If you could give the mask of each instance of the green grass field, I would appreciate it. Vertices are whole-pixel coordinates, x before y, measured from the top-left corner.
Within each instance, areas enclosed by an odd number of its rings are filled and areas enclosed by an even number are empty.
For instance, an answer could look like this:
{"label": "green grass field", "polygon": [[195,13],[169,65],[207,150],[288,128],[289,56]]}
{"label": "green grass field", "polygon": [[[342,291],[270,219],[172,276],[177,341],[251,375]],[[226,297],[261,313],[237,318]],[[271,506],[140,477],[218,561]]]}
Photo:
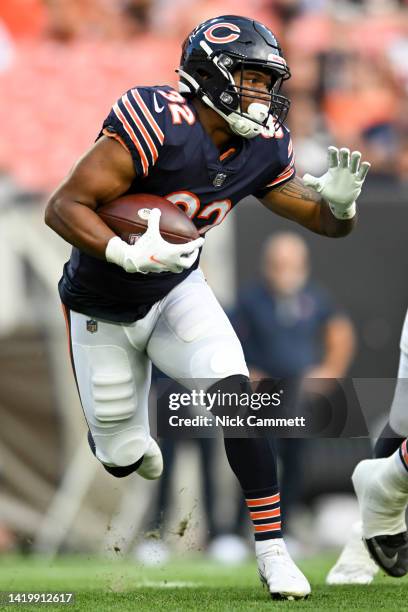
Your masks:
{"label": "green grass field", "polygon": [[24,605],[0,606],[1,611],[18,609],[30,611],[45,609],[88,612],[123,611],[142,611],[157,612],[162,610],[181,611],[189,610],[220,611],[234,611],[282,609],[290,607],[300,610],[400,610],[405,608],[408,595],[408,579],[399,580],[379,576],[372,585],[363,587],[327,587],[324,583],[324,577],[334,558],[325,556],[299,564],[312,583],[313,595],[305,602],[277,602],[270,599],[266,590],[261,587],[254,563],[227,568],[208,561],[192,558],[175,561],[165,566],[154,568],[146,568],[121,560],[104,561],[93,558],[71,556],[60,558],[51,562],[39,558],[3,557],[0,561],[0,591],[53,591],[76,592],[76,603],[71,605]]}

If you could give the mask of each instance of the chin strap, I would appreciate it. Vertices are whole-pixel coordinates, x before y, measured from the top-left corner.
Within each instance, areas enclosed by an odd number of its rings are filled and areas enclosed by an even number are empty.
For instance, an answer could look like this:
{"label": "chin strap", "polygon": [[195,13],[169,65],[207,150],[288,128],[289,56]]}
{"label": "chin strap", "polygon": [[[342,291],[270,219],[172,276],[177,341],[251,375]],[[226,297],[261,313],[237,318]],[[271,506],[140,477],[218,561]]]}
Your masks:
{"label": "chin strap", "polygon": [[263,122],[268,114],[268,106],[258,103],[251,103],[246,114],[242,115],[234,111],[228,115],[216,108],[208,97],[204,94],[202,101],[218,113],[230,126],[232,131],[236,134],[247,139],[251,139],[261,134],[264,134],[269,137],[273,137],[275,130],[275,124],[272,116],[270,116],[266,126],[258,122]]}
{"label": "chin strap", "polygon": [[[269,110],[267,105],[255,102],[249,105],[247,113],[243,114],[233,112],[228,115],[216,107],[206,94],[202,93],[199,97],[203,103],[210,107],[226,121],[230,126],[232,131],[239,136],[250,139],[262,134],[268,137],[273,137],[275,132],[275,125],[273,117],[270,116],[266,125],[262,125],[268,115]],[[199,83],[187,73],[181,69],[176,70],[190,85],[179,80],[179,89],[180,93],[194,93],[199,96],[200,86]]]}

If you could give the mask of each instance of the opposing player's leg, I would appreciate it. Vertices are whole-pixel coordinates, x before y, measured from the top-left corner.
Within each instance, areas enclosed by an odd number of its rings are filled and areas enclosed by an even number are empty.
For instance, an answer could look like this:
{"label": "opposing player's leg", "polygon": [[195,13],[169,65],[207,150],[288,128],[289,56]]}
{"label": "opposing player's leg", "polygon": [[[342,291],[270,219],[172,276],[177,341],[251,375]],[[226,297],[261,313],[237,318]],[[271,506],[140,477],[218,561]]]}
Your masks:
{"label": "opposing player's leg", "polygon": [[380,459],[362,460],[355,469],[352,478],[354,487],[359,503],[362,520],[363,539],[375,562],[388,574],[395,577],[403,577],[408,571],[408,537],[405,516],[408,503],[408,458],[407,439],[391,457]]}
{"label": "opposing player's leg", "polygon": [[[147,346],[148,355],[157,366],[170,377],[178,381],[191,381],[191,387],[197,381],[201,386],[206,383],[206,390],[233,393],[251,392],[247,369],[241,345],[227,317],[205,281],[201,271],[195,271],[171,292],[159,305],[160,314]],[[275,451],[272,442],[263,438],[225,438],[225,446],[228,460],[241,485],[254,525],[256,552],[261,579],[267,584],[272,596],[288,598],[306,597],[310,592],[309,583],[290,558],[281,535],[280,513]]]}
{"label": "opposing player's leg", "polygon": [[[154,312],[149,313],[142,321],[129,326],[93,319],[85,315],[65,309],[73,369],[84,414],[89,428],[88,439],[91,450],[109,473],[117,477],[123,477],[135,472],[148,479],[158,478],[162,471],[162,459],[160,450],[156,442],[150,436],[148,417],[148,395],[150,383],[151,364],[144,350],[147,339],[154,324]],[[132,344],[128,336],[128,328],[132,330],[134,339],[138,344]]]}
{"label": "opposing player's leg", "polygon": [[404,440],[408,435],[408,337],[408,318],[406,318],[403,329],[401,340],[401,348],[397,382],[391,407],[389,419],[375,445],[374,454],[376,458],[388,457],[396,451]]}
{"label": "opposing player's leg", "polygon": [[[374,457],[379,458],[389,457],[397,450],[408,433],[408,314],[404,322],[401,337],[400,348],[401,348],[397,382],[391,407],[389,419],[377,441],[374,450]],[[362,528],[361,521],[353,526],[349,539],[338,560],[329,573],[326,580],[327,584],[367,584],[371,583],[378,569],[369,556],[362,540]]]}

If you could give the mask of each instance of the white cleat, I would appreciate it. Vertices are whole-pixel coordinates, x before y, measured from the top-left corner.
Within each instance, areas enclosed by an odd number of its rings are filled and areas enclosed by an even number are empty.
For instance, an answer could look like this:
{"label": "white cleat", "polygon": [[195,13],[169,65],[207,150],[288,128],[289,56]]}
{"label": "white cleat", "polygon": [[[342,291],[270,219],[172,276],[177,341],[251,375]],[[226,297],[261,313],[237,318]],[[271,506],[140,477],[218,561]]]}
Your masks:
{"label": "white cleat", "polygon": [[359,503],[362,520],[363,540],[375,562],[389,575],[395,577],[402,577],[408,573],[408,536],[405,518],[405,513],[408,502],[408,487],[406,474],[401,475],[396,464],[396,456],[382,459],[364,460],[357,465],[352,476],[352,480]]}
{"label": "white cleat", "polygon": [[368,538],[381,534],[394,535],[406,531],[405,512],[407,504],[407,494],[397,491],[393,482],[388,476],[390,461],[394,461],[394,457],[386,458],[363,460],[356,467],[352,475],[352,480],[359,504],[361,514],[363,537]]}
{"label": "white cleat", "polygon": [[328,574],[326,578],[326,584],[331,585],[359,584],[364,585],[370,584],[378,571],[378,567],[372,560],[362,540],[362,527],[361,522],[357,522],[352,527],[351,534],[337,561]]}
{"label": "white cleat", "polygon": [[311,592],[311,588],[309,582],[292,560],[287,550],[283,539],[277,539],[261,542],[256,542],[257,559],[259,575],[262,583],[266,585],[273,599],[284,599],[291,600],[307,598]]}
{"label": "white cleat", "polygon": [[158,479],[161,475],[163,471],[163,459],[161,451],[156,441],[152,438],[150,438],[150,442],[148,447],[143,457],[143,461],[139,468],[135,472],[145,479],[151,480]]}

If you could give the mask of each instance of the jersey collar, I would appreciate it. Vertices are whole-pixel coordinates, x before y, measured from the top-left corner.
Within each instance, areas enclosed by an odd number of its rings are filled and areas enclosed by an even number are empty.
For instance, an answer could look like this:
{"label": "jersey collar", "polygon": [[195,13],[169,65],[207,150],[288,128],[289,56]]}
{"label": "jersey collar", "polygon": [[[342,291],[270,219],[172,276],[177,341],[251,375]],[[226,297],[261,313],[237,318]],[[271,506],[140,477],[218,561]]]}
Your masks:
{"label": "jersey collar", "polygon": [[232,154],[220,160],[220,152],[209,135],[205,130],[199,119],[195,106],[189,101],[189,105],[195,115],[197,128],[200,132],[199,139],[208,168],[212,175],[214,172],[219,173],[234,174],[244,169],[249,155],[252,141],[238,137],[231,146],[237,150]]}

